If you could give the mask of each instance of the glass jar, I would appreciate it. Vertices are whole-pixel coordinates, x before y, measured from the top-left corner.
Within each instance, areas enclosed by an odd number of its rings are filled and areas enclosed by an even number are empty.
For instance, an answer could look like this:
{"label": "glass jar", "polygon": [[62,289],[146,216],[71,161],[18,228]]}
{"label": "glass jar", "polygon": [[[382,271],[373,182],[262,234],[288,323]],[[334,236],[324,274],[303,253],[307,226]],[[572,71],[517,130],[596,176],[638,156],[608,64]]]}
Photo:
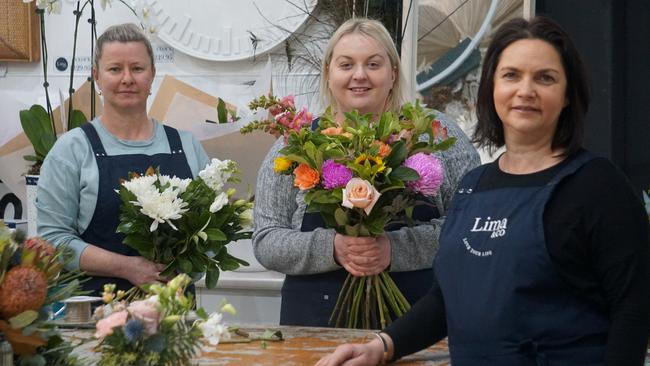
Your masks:
{"label": "glass jar", "polygon": [[0,332],[0,366],[14,366],[13,359],[13,350],[11,344],[5,339],[4,333]]}

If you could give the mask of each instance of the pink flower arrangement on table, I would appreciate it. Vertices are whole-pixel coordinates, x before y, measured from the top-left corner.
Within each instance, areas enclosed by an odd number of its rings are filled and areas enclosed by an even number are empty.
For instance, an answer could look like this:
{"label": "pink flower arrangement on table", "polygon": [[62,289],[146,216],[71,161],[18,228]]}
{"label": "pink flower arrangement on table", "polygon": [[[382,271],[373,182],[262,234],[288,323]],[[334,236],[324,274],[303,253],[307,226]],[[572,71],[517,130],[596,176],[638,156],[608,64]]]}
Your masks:
{"label": "pink flower arrangement on table", "polygon": [[[127,303],[128,294],[122,291],[115,292],[115,285],[105,285],[103,299],[106,304],[97,308],[94,315],[97,319],[95,336],[99,341],[98,349],[101,353],[100,366],[127,365],[190,365],[192,357],[200,351],[202,338],[212,345],[218,344],[220,339],[226,339],[230,337],[228,330],[222,322],[222,314],[216,312],[209,315],[201,308],[193,310],[194,301],[191,295],[187,295],[185,290],[190,283],[189,275],[180,274],[166,284],[153,284],[146,288],[146,298]],[[228,303],[221,307],[221,312],[227,311],[233,314],[235,309]],[[190,323],[186,320],[191,315],[198,319]]]}
{"label": "pink flower arrangement on table", "polygon": [[[258,129],[284,136],[286,146],[280,150],[281,156],[274,160],[274,172],[294,176],[294,185],[306,193],[307,212],[319,212],[327,226],[342,234],[350,236],[378,236],[384,233],[385,226],[393,221],[414,222],[410,216],[418,195],[435,196],[444,178],[444,167],[434,152],[448,149],[455,142],[455,138],[449,138],[432,111],[417,104],[404,104],[399,114],[385,112],[377,120],[371,115],[362,115],[355,111],[346,114],[343,122],[338,124],[329,108],[324,114],[315,129],[311,128],[310,114],[303,109],[297,114],[292,96],[279,99],[274,96],[263,96],[250,103],[250,108],[266,108],[271,116],[263,121],[255,121],[242,129],[242,134]],[[333,325],[354,328],[383,328],[390,319],[390,312],[400,317],[410,306],[386,272],[376,276],[360,277],[349,276],[341,291],[335,311],[330,321]],[[360,294],[361,300],[351,294]]]}

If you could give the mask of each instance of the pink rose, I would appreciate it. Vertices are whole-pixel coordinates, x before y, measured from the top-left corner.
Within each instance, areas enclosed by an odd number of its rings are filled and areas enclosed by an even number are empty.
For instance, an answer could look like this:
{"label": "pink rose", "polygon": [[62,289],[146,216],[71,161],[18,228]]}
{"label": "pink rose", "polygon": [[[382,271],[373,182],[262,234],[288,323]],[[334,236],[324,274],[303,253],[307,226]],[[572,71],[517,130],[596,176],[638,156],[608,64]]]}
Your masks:
{"label": "pink rose", "polygon": [[351,208],[355,207],[363,209],[368,216],[381,195],[372,184],[365,180],[358,178],[352,178],[343,190],[343,200],[342,204],[344,207]]}
{"label": "pink rose", "polygon": [[127,311],[120,311],[118,312],[114,312],[105,318],[100,320],[96,324],[96,331],[94,336],[99,339],[102,339],[107,336],[112,334],[115,327],[119,327],[123,326],[126,322],[128,315]]}
{"label": "pink rose", "polygon": [[141,321],[145,327],[145,332],[148,336],[156,333],[160,320],[160,311],[158,308],[158,303],[157,298],[151,297],[144,300],[131,302],[127,309],[132,316],[134,318]]}

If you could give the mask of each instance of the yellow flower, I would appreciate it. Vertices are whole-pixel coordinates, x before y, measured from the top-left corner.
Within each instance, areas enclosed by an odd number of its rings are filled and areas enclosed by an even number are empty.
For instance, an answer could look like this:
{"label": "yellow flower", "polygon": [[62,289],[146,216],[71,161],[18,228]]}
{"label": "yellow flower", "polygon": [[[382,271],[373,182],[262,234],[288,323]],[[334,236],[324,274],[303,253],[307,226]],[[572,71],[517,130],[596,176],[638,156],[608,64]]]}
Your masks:
{"label": "yellow flower", "polygon": [[274,159],[274,170],[276,173],[280,173],[285,171],[289,169],[292,165],[292,161],[284,157],[278,157]]}
{"label": "yellow flower", "polygon": [[385,170],[385,165],[382,159],[379,157],[370,156],[365,154],[361,154],[360,156],[355,159],[355,163],[360,165],[364,165],[367,162],[369,162],[371,166],[378,166],[377,172],[381,172]]}

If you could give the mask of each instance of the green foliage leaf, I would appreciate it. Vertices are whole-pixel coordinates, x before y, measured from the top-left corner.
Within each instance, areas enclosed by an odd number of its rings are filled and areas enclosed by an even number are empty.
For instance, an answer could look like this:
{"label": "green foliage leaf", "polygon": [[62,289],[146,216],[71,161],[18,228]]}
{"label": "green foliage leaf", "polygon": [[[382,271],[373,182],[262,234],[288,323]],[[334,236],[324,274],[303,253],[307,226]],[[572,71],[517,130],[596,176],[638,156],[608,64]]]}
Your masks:
{"label": "green foliage leaf", "polygon": [[227,123],[228,121],[228,113],[225,102],[224,103],[223,99],[219,98],[218,104],[217,107],[217,113],[218,121],[220,124]]}
{"label": "green foliage leaf", "polygon": [[[150,238],[141,235],[135,234],[131,234],[126,236],[123,242],[127,245],[137,250],[143,255],[147,257],[146,253],[152,253],[152,243]],[[150,259],[152,258],[147,258]]]}
{"label": "green foliage leaf", "polygon": [[417,181],[420,177],[418,172],[411,168],[403,166],[396,167],[391,173],[390,176],[390,180],[413,181]]}
{"label": "green foliage leaf", "polygon": [[407,156],[408,152],[406,146],[404,142],[400,140],[396,142],[392,145],[392,149],[390,153],[385,162],[387,166],[394,168],[400,166]]}
{"label": "green foliage leaf", "polygon": [[193,272],[192,269],[193,268],[192,264],[188,259],[184,258],[178,258],[177,262],[178,262],[179,269],[180,269],[182,273],[184,273],[188,274]]}
{"label": "green foliage leaf", "polygon": [[29,110],[20,110],[19,115],[23,130],[34,148],[35,154],[40,160],[44,159],[51,148],[52,144],[49,142],[56,140],[49,116],[46,110],[42,106],[34,104]]}
{"label": "green foliage leaf", "polygon": [[348,218],[347,214],[345,210],[341,208],[337,208],[334,214],[336,222],[339,226],[344,226],[348,224]]}
{"label": "green foliage leaf", "polygon": [[83,124],[88,122],[88,120],[81,110],[74,109],[72,112],[71,116],[69,121],[68,130],[70,130],[74,128],[79,127]]}
{"label": "green foliage leaf", "polygon": [[208,235],[208,239],[214,241],[225,241],[227,240],[227,236],[220,229],[214,228],[209,228],[204,231]]}
{"label": "green foliage leaf", "polygon": [[219,269],[215,268],[211,268],[207,270],[205,279],[206,287],[210,289],[212,289],[216,287],[219,277],[220,273]]}
{"label": "green foliage leaf", "polygon": [[17,329],[21,329],[26,327],[36,320],[38,317],[38,312],[31,310],[27,310],[9,319],[9,322],[12,328]]}

